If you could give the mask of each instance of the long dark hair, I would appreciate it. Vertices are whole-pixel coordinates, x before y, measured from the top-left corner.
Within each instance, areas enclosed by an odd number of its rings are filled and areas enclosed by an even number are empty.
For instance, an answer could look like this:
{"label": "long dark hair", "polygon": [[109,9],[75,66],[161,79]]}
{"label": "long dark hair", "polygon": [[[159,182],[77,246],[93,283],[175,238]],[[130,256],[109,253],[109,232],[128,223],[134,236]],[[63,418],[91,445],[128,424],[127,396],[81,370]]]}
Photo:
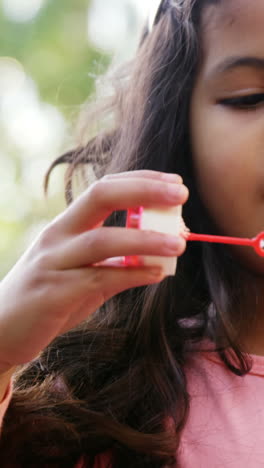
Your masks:
{"label": "long dark hair", "polygon": [[[186,362],[206,338],[211,342],[229,369],[240,376],[249,371],[249,363],[241,348],[238,337],[245,320],[238,307],[242,297],[241,284],[244,273],[232,260],[230,252],[222,246],[190,243],[185,253],[179,260],[176,277],[167,277],[161,284],[127,290],[108,301],[87,320],[70,332],[55,339],[36,360],[21,368],[16,374],[14,395],[7,413],[0,444],[0,466],[41,467],[73,467],[82,454],[91,468],[98,454],[109,452],[112,467],[163,467],[177,464],[177,449],[188,414],[189,404],[185,371]],[[135,59],[113,73],[113,93],[94,109],[86,112],[85,122],[81,129],[79,146],[55,160],[46,176],[45,189],[52,169],[59,164],[67,164],[65,187],[66,200],[70,204],[73,198],[73,178],[79,169],[87,180],[86,169],[91,168],[98,179],[105,174],[138,169],[148,169],[181,174],[190,191],[190,198],[184,209],[184,218],[191,230],[198,232],[217,232],[197,192],[192,164],[189,131],[189,105],[202,51],[200,37],[201,9],[206,5],[220,2],[220,0],[176,0],[167,3],[167,8],[163,8],[152,32],[144,30]],[[105,226],[125,226],[125,212],[115,212],[105,222]],[[90,136],[94,115],[102,124],[96,135]]]}

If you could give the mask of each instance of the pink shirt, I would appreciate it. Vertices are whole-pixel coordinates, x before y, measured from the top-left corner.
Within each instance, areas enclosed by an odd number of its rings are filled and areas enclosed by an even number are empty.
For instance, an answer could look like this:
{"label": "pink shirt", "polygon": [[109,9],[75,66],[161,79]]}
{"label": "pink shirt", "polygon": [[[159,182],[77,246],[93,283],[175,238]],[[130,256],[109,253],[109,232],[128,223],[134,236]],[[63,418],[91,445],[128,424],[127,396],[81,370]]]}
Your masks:
{"label": "pink shirt", "polygon": [[196,355],[187,371],[189,391],[191,395],[190,415],[183,432],[180,449],[180,467],[185,468],[238,468],[264,468],[264,356],[252,356],[254,364],[250,373],[243,377],[236,376],[226,368],[216,353],[201,353]]}
{"label": "pink shirt", "polygon": [[[249,374],[244,377],[238,377],[227,370],[215,353],[197,353],[186,370],[191,401],[190,413],[182,437],[178,455],[179,464],[181,468],[239,468],[264,468],[264,357],[252,356],[254,363],[253,367]],[[0,422],[1,424],[12,394],[11,384],[7,393],[0,406]],[[106,459],[101,457],[95,468],[106,468]],[[80,461],[76,468],[80,468],[86,466]]]}

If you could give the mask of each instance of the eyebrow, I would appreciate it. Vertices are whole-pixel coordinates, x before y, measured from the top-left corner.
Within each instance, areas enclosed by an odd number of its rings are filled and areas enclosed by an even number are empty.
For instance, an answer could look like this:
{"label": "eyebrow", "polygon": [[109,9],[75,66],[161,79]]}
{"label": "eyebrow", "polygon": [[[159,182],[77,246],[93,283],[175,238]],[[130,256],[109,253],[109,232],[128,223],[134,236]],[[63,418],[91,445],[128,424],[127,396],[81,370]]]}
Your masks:
{"label": "eyebrow", "polygon": [[253,68],[259,70],[264,71],[264,58],[255,57],[251,56],[239,56],[237,57],[229,57],[222,62],[218,64],[214,67],[212,71],[209,72],[208,77],[211,78],[215,76],[216,75],[224,73],[234,69],[243,67],[248,68]]}

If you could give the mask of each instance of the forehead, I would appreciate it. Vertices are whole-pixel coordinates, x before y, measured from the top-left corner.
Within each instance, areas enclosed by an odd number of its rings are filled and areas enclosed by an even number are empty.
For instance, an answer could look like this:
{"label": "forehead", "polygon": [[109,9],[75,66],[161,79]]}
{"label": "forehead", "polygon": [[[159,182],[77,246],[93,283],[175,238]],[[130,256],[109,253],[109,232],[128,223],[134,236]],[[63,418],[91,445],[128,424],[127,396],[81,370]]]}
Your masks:
{"label": "forehead", "polygon": [[220,0],[217,5],[208,6],[204,12],[202,20],[202,37],[204,57],[204,64],[208,64],[212,65],[229,56],[257,55],[264,58],[264,0]]}

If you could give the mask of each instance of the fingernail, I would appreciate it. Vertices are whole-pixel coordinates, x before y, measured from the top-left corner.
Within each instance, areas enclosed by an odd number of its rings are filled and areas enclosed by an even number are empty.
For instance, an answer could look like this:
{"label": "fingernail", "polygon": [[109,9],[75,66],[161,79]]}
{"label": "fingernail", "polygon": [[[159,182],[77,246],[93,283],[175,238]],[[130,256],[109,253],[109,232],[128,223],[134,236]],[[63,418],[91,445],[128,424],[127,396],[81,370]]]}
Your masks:
{"label": "fingernail", "polygon": [[186,190],[185,186],[178,184],[171,184],[168,188],[168,192],[171,198],[176,200],[180,197],[181,197],[186,194]]}
{"label": "fingernail", "polygon": [[168,174],[166,172],[163,176],[163,178],[165,181],[173,183],[174,182],[180,184],[184,183],[183,182],[183,180],[181,176],[177,174],[170,174],[172,173]]}

